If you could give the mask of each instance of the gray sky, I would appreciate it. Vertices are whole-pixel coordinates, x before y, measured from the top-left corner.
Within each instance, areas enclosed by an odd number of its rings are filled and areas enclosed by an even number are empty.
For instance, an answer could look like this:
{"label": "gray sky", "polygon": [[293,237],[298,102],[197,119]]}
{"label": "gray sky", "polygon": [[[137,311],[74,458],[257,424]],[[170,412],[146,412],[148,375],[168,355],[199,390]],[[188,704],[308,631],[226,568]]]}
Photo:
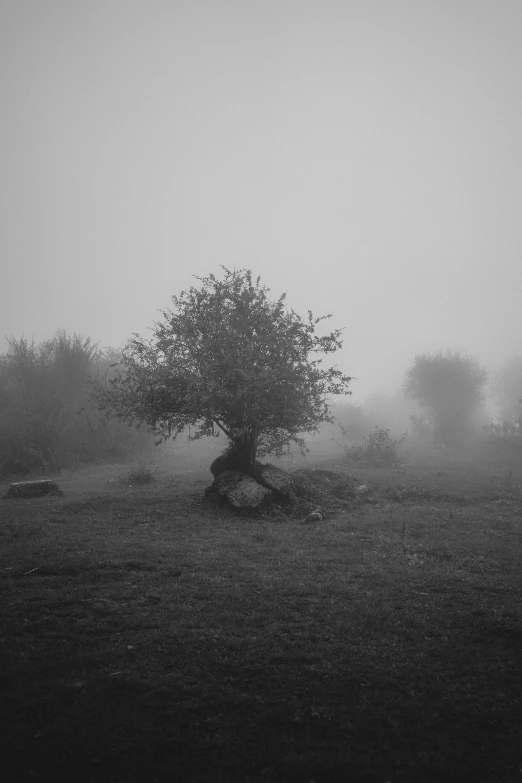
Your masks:
{"label": "gray sky", "polygon": [[518,0],[218,0],[3,0],[0,9],[0,70],[1,242],[0,335],[50,337],[59,328],[86,334],[105,345],[120,346],[134,331],[144,335],[172,296],[195,282],[191,276],[218,272],[220,265],[250,268],[277,296],[286,290],[289,302],[298,312],[333,313],[332,326],[346,326],[344,349],[336,358],[340,368],[360,379],[352,385],[356,399],[377,389],[391,391],[418,350],[465,349],[491,367],[522,348],[522,2]]}

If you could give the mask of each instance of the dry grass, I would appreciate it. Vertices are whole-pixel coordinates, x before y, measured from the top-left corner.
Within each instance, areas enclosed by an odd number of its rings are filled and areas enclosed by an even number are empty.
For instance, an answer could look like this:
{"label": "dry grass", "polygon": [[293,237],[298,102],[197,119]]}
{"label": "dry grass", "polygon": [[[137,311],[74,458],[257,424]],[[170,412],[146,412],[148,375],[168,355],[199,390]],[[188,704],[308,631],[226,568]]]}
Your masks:
{"label": "dry grass", "polygon": [[[106,465],[59,477],[64,497],[1,501],[2,677],[2,760],[10,781],[52,781],[58,783],[136,783],[140,781],[326,783],[341,781],[440,783],[451,780],[499,783],[518,780],[522,762],[520,720],[522,684],[521,661],[521,451],[444,453],[427,448],[404,457],[405,466],[396,471],[356,470],[372,491],[322,522],[304,525],[300,519],[245,519],[206,504],[201,495],[211,478],[207,463],[186,453],[167,455],[154,466],[155,483],[131,487],[121,484],[130,467]],[[312,454],[317,466],[332,469],[326,454]]]}

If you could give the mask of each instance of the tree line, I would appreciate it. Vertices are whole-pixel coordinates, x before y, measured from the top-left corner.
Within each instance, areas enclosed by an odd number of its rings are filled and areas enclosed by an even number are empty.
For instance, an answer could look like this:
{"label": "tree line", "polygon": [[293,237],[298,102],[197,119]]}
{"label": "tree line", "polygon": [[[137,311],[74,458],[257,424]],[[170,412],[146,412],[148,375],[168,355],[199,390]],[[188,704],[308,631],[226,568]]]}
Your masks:
{"label": "tree line", "polygon": [[[305,449],[303,434],[317,431],[324,423],[333,423],[332,398],[351,394],[351,378],[333,365],[323,366],[324,358],[342,347],[341,330],[319,334],[329,316],[315,317],[310,311],[304,319],[287,306],[285,294],[274,300],[249,270],[224,270],[223,277],[196,278],[200,283],[172,298],[173,308],[163,312],[149,341],[135,334],[121,352],[101,348],[87,337],[62,333],[38,344],[28,340],[9,338],[9,352],[0,358],[0,473],[21,473],[48,468],[53,470],[83,461],[120,454],[143,443],[147,436],[136,434],[135,425],[156,436],[157,442],[173,438],[190,428],[192,438],[223,435],[227,446],[212,472],[233,468],[255,476],[258,456],[283,454],[293,444]],[[417,404],[421,419],[431,427],[436,440],[450,444],[464,439],[473,416],[484,401],[491,376],[474,358],[458,352],[418,354],[404,378],[403,396]],[[522,421],[522,357],[514,357],[489,385],[503,417],[520,433]]]}
{"label": "tree line", "polygon": [[119,359],[119,353],[113,349],[102,349],[87,337],[62,333],[38,343],[23,337],[19,339],[8,338],[8,352],[0,357],[0,475],[21,475],[44,470],[56,470],[99,458],[117,456],[143,443],[146,436],[108,416],[100,410],[92,396],[92,391],[96,378],[110,374],[112,364]]}

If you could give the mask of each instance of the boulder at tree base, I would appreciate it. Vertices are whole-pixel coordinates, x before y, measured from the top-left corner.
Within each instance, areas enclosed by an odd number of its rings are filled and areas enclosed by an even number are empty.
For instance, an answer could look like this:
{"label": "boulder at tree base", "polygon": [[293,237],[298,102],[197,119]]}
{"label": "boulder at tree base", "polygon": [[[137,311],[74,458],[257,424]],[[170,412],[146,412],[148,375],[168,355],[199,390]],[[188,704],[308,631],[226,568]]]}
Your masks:
{"label": "boulder at tree base", "polygon": [[372,502],[368,497],[371,489],[366,485],[356,486],[353,478],[338,472],[319,469],[305,469],[289,473],[275,466],[256,462],[255,469],[255,478],[240,470],[225,470],[216,476],[213,483],[204,493],[208,497],[225,499],[237,509],[251,510],[264,508],[272,502],[277,509],[290,516],[302,515],[306,522],[320,521],[358,501]]}
{"label": "boulder at tree base", "polygon": [[260,485],[256,480],[246,474],[239,471],[228,470],[219,474],[215,480],[213,486],[219,495],[228,499],[231,504],[237,508],[257,508],[272,497],[273,492],[269,489]]}
{"label": "boulder at tree base", "polygon": [[256,463],[255,472],[255,476],[259,483],[280,495],[289,496],[292,491],[293,481],[291,475],[279,468],[270,464],[266,464]]}

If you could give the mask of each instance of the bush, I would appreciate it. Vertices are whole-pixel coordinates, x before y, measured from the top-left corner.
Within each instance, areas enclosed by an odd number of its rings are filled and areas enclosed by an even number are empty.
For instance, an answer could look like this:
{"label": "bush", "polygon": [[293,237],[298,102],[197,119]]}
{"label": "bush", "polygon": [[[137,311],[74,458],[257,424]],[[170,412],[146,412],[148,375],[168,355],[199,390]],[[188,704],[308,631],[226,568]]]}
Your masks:
{"label": "bush", "polygon": [[510,436],[514,436],[522,434],[521,431],[521,427],[519,421],[515,420],[504,420],[500,421],[494,421],[483,427],[483,429],[487,434],[495,437],[504,439]]}
{"label": "bush", "polygon": [[344,452],[344,458],[346,462],[360,466],[381,467],[392,466],[398,462],[398,452],[399,446],[403,443],[407,436],[407,434],[395,439],[391,437],[390,430],[377,426],[375,426],[371,432],[363,438],[363,444],[358,444],[351,447],[345,447]]}
{"label": "bush", "polygon": [[135,486],[151,484],[154,480],[154,477],[150,469],[142,462],[140,462],[130,470],[123,482],[123,483]]}

